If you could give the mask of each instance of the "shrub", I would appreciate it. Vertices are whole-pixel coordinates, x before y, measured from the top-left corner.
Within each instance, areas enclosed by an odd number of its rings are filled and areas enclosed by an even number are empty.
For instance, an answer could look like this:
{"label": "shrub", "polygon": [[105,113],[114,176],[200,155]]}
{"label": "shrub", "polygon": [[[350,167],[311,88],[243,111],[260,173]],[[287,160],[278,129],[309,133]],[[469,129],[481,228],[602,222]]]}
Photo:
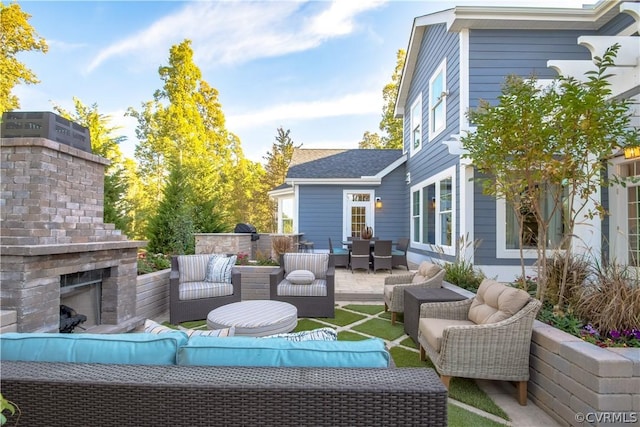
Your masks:
{"label": "shrub", "polygon": [[291,251],[291,239],[287,236],[276,236],[272,238],[272,248],[276,256],[279,260],[280,255]]}
{"label": "shrub", "polygon": [[445,270],[444,280],[465,289],[476,292],[478,288],[485,276],[481,271],[477,270],[473,267],[473,264],[465,260],[460,260],[460,259],[450,263],[444,263],[443,267]]}
{"label": "shrub", "polygon": [[163,254],[150,254],[145,251],[141,251],[138,253],[137,264],[137,269],[138,275],[146,274],[170,268],[171,264],[170,259]]}
{"label": "shrub", "polygon": [[605,335],[612,331],[640,330],[640,288],[637,277],[628,266],[623,266],[613,263],[596,269],[596,278],[593,282],[585,286],[579,294],[578,302],[575,307],[575,313],[599,331],[601,335]]}
{"label": "shrub", "polygon": [[547,281],[545,293],[545,300],[556,306],[559,302],[560,288],[562,281],[563,270],[565,266],[565,262],[568,263],[566,283],[563,294],[563,301],[567,303],[570,307],[575,307],[578,301],[579,295],[579,291],[584,284],[590,273],[590,266],[587,260],[583,256],[571,255],[568,260],[561,254],[557,253],[547,261],[545,273]]}

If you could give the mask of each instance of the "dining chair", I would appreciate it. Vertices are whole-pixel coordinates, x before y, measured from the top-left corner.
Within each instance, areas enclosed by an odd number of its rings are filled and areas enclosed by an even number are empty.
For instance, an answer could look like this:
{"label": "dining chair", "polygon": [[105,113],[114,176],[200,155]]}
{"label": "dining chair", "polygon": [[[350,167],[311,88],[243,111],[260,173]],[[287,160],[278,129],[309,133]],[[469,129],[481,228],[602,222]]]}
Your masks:
{"label": "dining chair", "polygon": [[373,262],[373,268],[374,274],[378,269],[388,270],[392,273],[392,240],[375,240],[372,254]]}
{"label": "dining chair", "polygon": [[369,240],[358,239],[354,239],[352,244],[351,261],[351,268],[352,274],[354,269],[365,269],[369,272],[370,245]]}
{"label": "dining chair", "polygon": [[407,256],[407,252],[409,244],[409,238],[399,238],[396,247],[396,249],[392,250],[392,267],[405,266],[409,270]]}
{"label": "dining chair", "polygon": [[332,239],[328,237],[330,257],[334,259],[333,260],[336,267],[340,266],[349,267],[349,250],[342,248],[334,248],[332,244]]}

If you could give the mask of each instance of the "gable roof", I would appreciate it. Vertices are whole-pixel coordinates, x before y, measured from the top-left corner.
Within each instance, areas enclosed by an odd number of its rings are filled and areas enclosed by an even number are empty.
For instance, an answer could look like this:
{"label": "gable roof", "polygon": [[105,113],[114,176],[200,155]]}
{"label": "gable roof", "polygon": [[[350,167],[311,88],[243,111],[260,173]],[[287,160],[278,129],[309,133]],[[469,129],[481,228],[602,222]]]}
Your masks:
{"label": "gable roof", "polygon": [[360,180],[369,180],[373,179],[378,182],[387,174],[404,162],[406,159],[401,150],[377,149],[294,149],[294,151],[285,182],[290,183],[303,181],[313,181],[332,182]]}
{"label": "gable roof", "polygon": [[582,9],[572,8],[524,7],[485,6],[459,6],[415,18],[413,23],[404,66],[400,82],[395,108],[395,118],[401,118],[405,113],[404,109],[415,70],[421,42],[426,28],[433,25],[446,24],[447,31],[454,32],[460,32],[466,29],[567,29],[597,29],[618,13],[618,6],[622,0],[601,0],[594,5],[585,5]]}

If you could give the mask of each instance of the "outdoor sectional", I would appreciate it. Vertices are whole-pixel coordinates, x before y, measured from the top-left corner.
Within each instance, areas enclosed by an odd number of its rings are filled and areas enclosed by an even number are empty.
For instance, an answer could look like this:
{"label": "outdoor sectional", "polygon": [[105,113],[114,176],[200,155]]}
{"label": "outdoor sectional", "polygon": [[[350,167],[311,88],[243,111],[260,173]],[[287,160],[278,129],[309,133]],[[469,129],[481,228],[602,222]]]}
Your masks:
{"label": "outdoor sectional", "polygon": [[114,426],[165,425],[184,426],[243,425],[313,426],[328,425],[410,425],[447,426],[447,391],[433,370],[422,368],[389,368],[390,357],[382,341],[375,339],[360,341],[289,341],[283,338],[221,337],[187,337],[182,332],[158,334],[145,333],[104,335],[90,334],[39,334],[13,333],[0,335],[1,357],[1,387],[4,397],[17,404],[21,412],[19,424],[31,426],[70,425]]}

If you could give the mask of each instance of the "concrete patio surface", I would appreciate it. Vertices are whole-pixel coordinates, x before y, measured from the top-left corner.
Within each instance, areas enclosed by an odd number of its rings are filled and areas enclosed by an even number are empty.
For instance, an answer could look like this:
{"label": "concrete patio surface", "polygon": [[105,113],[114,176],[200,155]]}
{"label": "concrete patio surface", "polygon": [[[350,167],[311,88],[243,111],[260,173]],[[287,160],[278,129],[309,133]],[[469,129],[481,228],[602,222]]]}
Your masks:
{"label": "concrete patio surface", "polygon": [[[502,419],[480,411],[475,408],[456,401],[450,402],[463,408],[509,426],[518,427],[555,427],[561,425],[528,399],[526,407],[518,404],[515,386],[506,381],[499,381],[477,380],[478,385],[508,414],[512,421],[508,422]],[[351,303],[358,304],[383,304],[383,295],[384,279],[391,274],[386,271],[368,272],[361,270],[352,271],[342,267],[336,267],[336,302],[341,306]],[[392,275],[408,274],[408,271],[403,266],[393,270]],[[410,269],[417,270],[417,265],[410,263]],[[405,335],[396,341],[402,341],[407,336]]]}

